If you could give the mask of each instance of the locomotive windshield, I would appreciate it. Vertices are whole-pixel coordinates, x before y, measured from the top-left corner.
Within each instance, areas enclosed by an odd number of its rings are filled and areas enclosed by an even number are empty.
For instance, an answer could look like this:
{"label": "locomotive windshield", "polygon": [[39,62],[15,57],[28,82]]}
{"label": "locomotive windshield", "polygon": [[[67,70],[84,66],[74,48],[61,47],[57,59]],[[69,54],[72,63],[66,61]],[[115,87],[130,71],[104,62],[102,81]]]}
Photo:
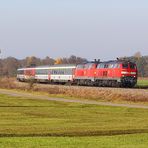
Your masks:
{"label": "locomotive windshield", "polygon": [[122,68],[127,69],[128,67],[128,63],[123,63],[122,66]]}
{"label": "locomotive windshield", "polygon": [[136,69],[136,65],[134,63],[130,63],[130,69]]}
{"label": "locomotive windshield", "polygon": [[128,69],[128,68],[132,69],[136,69],[136,65],[133,63],[131,62],[129,63],[125,62],[127,63],[123,63],[122,66],[123,69]]}

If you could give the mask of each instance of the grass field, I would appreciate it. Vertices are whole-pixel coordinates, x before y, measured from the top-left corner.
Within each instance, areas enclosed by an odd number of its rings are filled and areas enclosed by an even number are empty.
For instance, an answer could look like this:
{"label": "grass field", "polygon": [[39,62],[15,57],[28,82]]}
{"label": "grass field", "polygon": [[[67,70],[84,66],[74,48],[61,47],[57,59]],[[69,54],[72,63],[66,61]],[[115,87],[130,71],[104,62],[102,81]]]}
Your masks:
{"label": "grass field", "polygon": [[137,82],[137,86],[141,87],[146,86],[148,87],[148,78],[139,78]]}
{"label": "grass field", "polygon": [[147,148],[148,142],[148,134],[134,134],[132,135],[106,136],[85,137],[25,137],[21,138],[17,137],[13,138],[0,138],[0,142],[1,148],[31,148],[41,148],[39,147],[48,148]]}
{"label": "grass field", "polygon": [[73,147],[97,147],[127,147],[147,147],[148,143],[148,109],[137,109],[121,107],[113,107],[90,105],[84,105],[75,103],[53,102],[55,101],[38,100],[15,97],[11,97],[6,95],[0,95],[0,147],[42,147]]}

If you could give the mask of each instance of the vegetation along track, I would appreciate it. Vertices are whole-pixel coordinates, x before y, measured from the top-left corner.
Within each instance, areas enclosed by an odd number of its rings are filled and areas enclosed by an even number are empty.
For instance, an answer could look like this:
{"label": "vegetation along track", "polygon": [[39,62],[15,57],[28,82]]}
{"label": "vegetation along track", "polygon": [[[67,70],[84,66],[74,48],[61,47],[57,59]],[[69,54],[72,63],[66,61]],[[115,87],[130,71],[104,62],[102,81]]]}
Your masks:
{"label": "vegetation along track", "polygon": [[131,102],[136,103],[148,103],[148,89],[143,89],[137,88],[131,89],[133,88],[119,88],[99,87],[92,87],[78,86],[74,86],[56,85],[32,83],[25,83],[19,82],[14,79],[10,78],[9,79],[5,78],[7,79],[0,79],[0,88],[9,89],[13,89],[29,91],[43,93],[41,94],[45,93],[55,97],[59,98],[59,96],[63,98],[67,97],[74,98],[77,100],[79,99],[84,100],[84,99],[87,100],[102,102],[102,101],[113,102],[117,102],[121,103],[121,101]]}

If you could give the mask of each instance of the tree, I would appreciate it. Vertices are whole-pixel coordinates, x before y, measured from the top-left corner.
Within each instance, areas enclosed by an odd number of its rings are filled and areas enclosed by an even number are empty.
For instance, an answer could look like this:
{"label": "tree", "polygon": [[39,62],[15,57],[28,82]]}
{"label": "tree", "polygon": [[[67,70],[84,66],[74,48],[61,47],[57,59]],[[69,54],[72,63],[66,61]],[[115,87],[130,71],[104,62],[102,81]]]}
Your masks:
{"label": "tree", "polygon": [[145,70],[147,64],[148,64],[147,62],[146,64],[146,61],[144,57],[140,57],[142,58],[138,58],[137,62],[136,60],[138,71],[140,76],[144,77],[146,72],[145,73],[146,68]]}
{"label": "tree", "polygon": [[53,65],[55,62],[56,61],[48,56],[46,56],[45,59],[43,59],[41,63],[43,64],[41,65]]}
{"label": "tree", "polygon": [[139,58],[138,59],[142,57],[141,53],[139,51],[135,53],[134,56],[135,58]]}
{"label": "tree", "polygon": [[30,56],[32,57],[27,57],[26,60],[26,66],[29,67],[35,66],[39,66],[41,63],[40,59],[35,57],[36,56]]}
{"label": "tree", "polygon": [[18,68],[20,65],[17,59],[12,57],[7,57],[9,58],[4,59],[2,63],[3,63],[3,68],[2,69],[3,75],[8,76],[15,76],[16,74],[16,72]]}
{"label": "tree", "polygon": [[60,58],[58,58],[56,59],[54,64],[62,64],[62,59]]}

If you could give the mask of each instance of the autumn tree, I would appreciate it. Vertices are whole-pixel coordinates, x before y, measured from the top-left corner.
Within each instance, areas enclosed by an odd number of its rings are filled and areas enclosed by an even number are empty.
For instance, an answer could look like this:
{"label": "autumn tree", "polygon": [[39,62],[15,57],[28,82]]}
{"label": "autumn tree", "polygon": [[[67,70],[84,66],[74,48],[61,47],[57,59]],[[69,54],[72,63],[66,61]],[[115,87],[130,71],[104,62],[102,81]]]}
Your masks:
{"label": "autumn tree", "polygon": [[62,64],[62,59],[60,58],[58,58],[56,59],[54,64]]}
{"label": "autumn tree", "polygon": [[30,56],[32,57],[26,57],[26,66],[29,67],[35,66],[39,66],[41,62],[40,59],[41,58],[37,58],[34,56]]}

